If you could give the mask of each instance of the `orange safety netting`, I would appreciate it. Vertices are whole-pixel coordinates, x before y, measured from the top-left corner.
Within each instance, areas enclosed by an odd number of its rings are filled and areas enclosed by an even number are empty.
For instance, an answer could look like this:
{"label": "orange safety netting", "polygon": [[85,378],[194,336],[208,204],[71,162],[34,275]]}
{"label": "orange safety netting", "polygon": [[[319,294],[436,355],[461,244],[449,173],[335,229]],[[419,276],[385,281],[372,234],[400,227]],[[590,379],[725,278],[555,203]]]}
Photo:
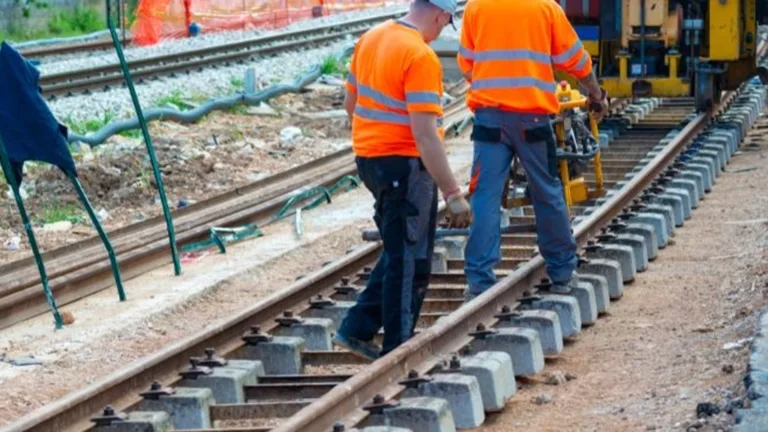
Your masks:
{"label": "orange safety netting", "polygon": [[223,30],[252,29],[258,28],[267,29],[274,29],[283,27],[294,22],[320,16],[376,7],[407,3],[410,0],[141,0],[136,11],[136,20],[132,26],[133,42],[138,45],[152,45],[163,39],[187,37],[191,23],[196,23],[200,28],[201,33],[209,33]]}

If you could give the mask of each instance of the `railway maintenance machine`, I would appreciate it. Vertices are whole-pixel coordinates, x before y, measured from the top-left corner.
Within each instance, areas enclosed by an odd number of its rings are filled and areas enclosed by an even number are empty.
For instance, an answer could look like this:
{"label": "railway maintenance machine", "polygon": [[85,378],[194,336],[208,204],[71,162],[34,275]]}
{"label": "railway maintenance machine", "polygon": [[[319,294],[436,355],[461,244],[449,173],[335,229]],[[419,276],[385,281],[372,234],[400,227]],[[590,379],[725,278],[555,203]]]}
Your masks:
{"label": "railway maintenance machine", "polygon": [[[558,0],[594,61],[596,74],[609,95],[616,98],[661,97],[671,98],[693,97],[697,111],[705,111],[718,102],[722,91],[737,89],[739,85],[757,75],[763,83],[768,82],[768,70],[757,65],[758,27],[758,16],[763,17],[768,0]],[[575,84],[569,76],[558,74],[558,79],[566,79]]]}

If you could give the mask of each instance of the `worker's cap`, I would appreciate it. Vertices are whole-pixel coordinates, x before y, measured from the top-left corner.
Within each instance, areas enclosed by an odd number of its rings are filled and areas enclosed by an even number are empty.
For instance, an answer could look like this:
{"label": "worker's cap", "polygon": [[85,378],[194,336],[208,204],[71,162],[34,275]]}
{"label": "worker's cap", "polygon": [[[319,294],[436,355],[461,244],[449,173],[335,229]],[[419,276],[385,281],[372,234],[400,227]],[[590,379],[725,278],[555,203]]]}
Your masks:
{"label": "worker's cap", "polygon": [[451,17],[449,22],[456,31],[456,28],[454,22],[454,16],[456,12],[457,8],[457,0],[430,0],[428,1],[443,10],[451,14]]}

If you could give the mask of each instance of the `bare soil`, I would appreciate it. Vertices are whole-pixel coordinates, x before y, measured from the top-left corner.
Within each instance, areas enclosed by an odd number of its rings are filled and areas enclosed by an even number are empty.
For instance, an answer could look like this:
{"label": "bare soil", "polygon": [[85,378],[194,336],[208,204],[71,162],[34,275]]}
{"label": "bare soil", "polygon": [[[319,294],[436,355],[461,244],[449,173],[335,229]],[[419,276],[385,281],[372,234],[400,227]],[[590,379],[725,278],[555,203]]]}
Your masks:
{"label": "bare soil", "polygon": [[[150,122],[150,129],[170,207],[176,207],[205,199],[318,158],[349,146],[349,128],[346,118],[320,119],[305,118],[304,114],[340,109],[343,98],[343,88],[317,85],[315,90],[297,94],[286,94],[270,101],[275,115],[256,114],[257,109],[244,107],[228,112],[214,112],[197,123],[187,125],[168,122]],[[111,230],[161,214],[161,207],[149,158],[142,139],[117,135],[91,151],[87,147],[75,154],[80,180],[96,211],[105,210],[108,216],[103,222],[106,229]],[[43,252],[82,240],[96,234],[85,211],[80,205],[70,181],[57,169],[45,164],[27,164],[23,189],[29,193],[25,205],[35,227],[36,238]],[[31,252],[13,199],[9,192],[0,194],[0,264],[31,256]],[[301,128],[303,137],[291,142],[280,142],[280,131],[289,125]],[[73,222],[73,227],[60,231],[48,231],[42,226],[61,220]],[[17,250],[7,244],[14,236],[21,240]]]}
{"label": "bare soil", "polygon": [[[766,154],[768,149],[762,130],[756,130],[732,161],[711,192],[682,228],[676,230],[675,245],[662,250],[647,272],[639,273],[634,283],[626,286],[624,298],[611,304],[610,314],[580,334],[555,361],[548,362],[543,373],[535,379],[519,382],[518,392],[502,414],[491,416],[479,430],[486,432],[545,431],[727,431],[732,429],[733,417],[725,411],[744,402],[743,378],[748,361],[749,339],[755,330],[758,316],[768,302],[768,207]],[[697,419],[697,404],[716,403],[721,414]],[[571,374],[575,379],[556,385],[546,383],[559,381],[549,376]]]}

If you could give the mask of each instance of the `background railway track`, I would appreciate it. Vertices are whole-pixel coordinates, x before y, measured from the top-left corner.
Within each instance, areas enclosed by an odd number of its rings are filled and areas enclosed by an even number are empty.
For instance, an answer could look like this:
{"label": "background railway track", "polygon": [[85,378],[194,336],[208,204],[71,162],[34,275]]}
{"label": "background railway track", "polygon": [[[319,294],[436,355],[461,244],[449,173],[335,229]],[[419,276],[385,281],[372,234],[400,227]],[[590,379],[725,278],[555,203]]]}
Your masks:
{"label": "background railway track", "polygon": [[[404,378],[411,368],[422,374],[431,371],[444,355],[458,350],[473,339],[467,335],[481,322],[489,329],[499,320],[495,317],[504,305],[512,310],[519,306],[522,294],[537,294],[532,288],[542,274],[543,260],[537,256],[531,258],[536,240],[532,234],[504,237],[504,258],[499,273],[503,278],[491,291],[460,310],[465,280],[459,259],[446,260],[446,270],[434,274],[419,324],[421,333],[386,358],[369,365],[346,352],[323,347],[324,339],[312,340],[313,347],[297,353],[304,368],[289,369],[295,362],[254,355],[256,351],[270,345],[263,340],[265,332],[278,335],[292,334],[294,327],[275,322],[287,309],[293,317],[330,317],[336,324],[345,305],[364,284],[371,264],[375,261],[380,244],[366,244],[314,274],[307,276],[248,310],[138,362],[98,383],[47,406],[12,425],[9,430],[87,430],[93,425],[88,419],[108,403],[121,410],[132,410],[147,403],[140,395],[155,380],[168,387],[189,385],[182,382],[181,372],[200,372],[199,367],[189,369],[190,356],[204,357],[206,348],[215,347],[215,353],[231,359],[260,357],[264,359],[267,374],[243,388],[243,399],[232,403],[217,403],[210,407],[210,418],[219,431],[326,430],[337,420],[344,419],[348,426],[364,421],[369,413],[359,408],[377,392],[389,399],[402,393],[403,387],[393,383]],[[652,160],[607,203],[597,209],[575,208],[574,214],[595,212],[575,229],[580,244],[597,234],[639,196],[709,122],[708,116],[687,116],[690,120],[684,128],[673,121],[683,119],[688,111],[678,103],[663,105],[610,145],[603,158],[608,182],[620,181],[650,150],[661,152]],[[675,128],[682,131],[670,144],[657,145],[659,139],[673,132]]]}
{"label": "background railway track", "polygon": [[[243,63],[256,57],[274,55],[290,50],[309,49],[338,40],[359,35],[377,23],[404,15],[407,9],[305,29],[278,33],[212,46],[129,61],[129,65],[133,79],[139,82],[165,76],[174,76],[178,74],[189,74],[207,67],[228,66],[234,63]],[[39,81],[44,97],[50,100],[60,97],[78,94],[88,94],[93,91],[106,90],[116,86],[125,85],[119,62],[102,66],[78,70],[42,75]],[[459,7],[458,15],[463,12],[463,7]]]}
{"label": "background railway track", "polygon": [[[81,54],[114,49],[111,39],[100,39],[81,43],[61,44],[30,48],[20,50],[21,54],[27,58],[33,60],[37,60],[49,57],[68,54]],[[123,47],[129,46],[131,41],[131,37],[121,40]]]}

